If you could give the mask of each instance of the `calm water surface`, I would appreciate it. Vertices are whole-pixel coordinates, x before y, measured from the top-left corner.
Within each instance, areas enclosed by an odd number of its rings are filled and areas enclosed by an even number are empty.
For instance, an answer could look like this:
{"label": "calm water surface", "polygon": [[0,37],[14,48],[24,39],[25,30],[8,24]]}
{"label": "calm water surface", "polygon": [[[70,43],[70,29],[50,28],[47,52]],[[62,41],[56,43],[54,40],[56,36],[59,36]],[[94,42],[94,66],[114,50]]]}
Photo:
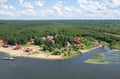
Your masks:
{"label": "calm water surface", "polygon": [[[84,64],[83,61],[87,59],[94,55],[94,54],[99,53],[105,52],[105,50],[101,48],[94,50],[88,53],[83,54],[70,59],[64,60],[44,60],[40,59],[22,58],[15,58],[15,60],[13,61],[1,60],[0,58],[0,79],[120,79],[120,64],[116,64],[102,65]],[[0,54],[0,57],[4,56],[2,55],[4,54]]]}

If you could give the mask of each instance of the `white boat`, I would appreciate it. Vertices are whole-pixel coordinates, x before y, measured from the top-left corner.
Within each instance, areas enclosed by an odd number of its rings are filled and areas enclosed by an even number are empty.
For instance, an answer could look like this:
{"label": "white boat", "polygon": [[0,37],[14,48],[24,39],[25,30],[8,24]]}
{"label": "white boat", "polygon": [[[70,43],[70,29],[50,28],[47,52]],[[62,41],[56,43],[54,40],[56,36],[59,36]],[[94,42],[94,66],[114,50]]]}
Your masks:
{"label": "white boat", "polygon": [[2,60],[14,60],[14,58],[12,57],[2,57]]}

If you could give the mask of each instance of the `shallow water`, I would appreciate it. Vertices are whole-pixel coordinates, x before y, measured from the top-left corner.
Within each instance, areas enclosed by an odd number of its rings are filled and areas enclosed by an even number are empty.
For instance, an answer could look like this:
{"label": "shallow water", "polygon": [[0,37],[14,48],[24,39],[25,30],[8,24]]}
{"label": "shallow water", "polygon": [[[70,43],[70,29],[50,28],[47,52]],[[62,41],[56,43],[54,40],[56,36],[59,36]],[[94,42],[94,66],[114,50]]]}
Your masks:
{"label": "shallow water", "polygon": [[[103,53],[107,51],[106,50],[101,48],[94,50],[88,53],[83,54],[70,59],[64,60],[44,60],[40,59],[22,58],[15,58],[15,60],[13,61],[1,60],[0,58],[0,79],[120,79],[120,74],[119,76],[120,71],[119,66],[120,68],[120,64],[114,64],[102,65],[84,64],[84,60],[88,59],[95,54],[99,53]],[[2,55],[4,54],[0,54],[0,57],[4,56]]]}

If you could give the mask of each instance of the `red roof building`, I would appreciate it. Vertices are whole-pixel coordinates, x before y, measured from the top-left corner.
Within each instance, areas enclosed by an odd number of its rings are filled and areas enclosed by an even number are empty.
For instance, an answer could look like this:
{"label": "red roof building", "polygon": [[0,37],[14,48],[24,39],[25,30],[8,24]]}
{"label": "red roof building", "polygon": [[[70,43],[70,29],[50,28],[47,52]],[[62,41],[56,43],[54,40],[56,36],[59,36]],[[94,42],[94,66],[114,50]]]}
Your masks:
{"label": "red roof building", "polygon": [[77,39],[73,41],[75,44],[80,44],[81,42],[81,40],[77,40]]}
{"label": "red roof building", "polygon": [[32,50],[33,49],[27,48],[26,48],[25,52],[31,52]]}
{"label": "red roof building", "polygon": [[7,48],[11,45],[6,44],[4,44],[3,47]]}
{"label": "red roof building", "polygon": [[0,40],[0,45],[5,43],[4,42],[3,40]]}
{"label": "red roof building", "polygon": [[15,49],[16,50],[20,50],[22,47],[20,45],[16,44]]}
{"label": "red roof building", "polygon": [[48,41],[53,39],[53,36],[49,36],[41,38],[46,41],[48,40]]}

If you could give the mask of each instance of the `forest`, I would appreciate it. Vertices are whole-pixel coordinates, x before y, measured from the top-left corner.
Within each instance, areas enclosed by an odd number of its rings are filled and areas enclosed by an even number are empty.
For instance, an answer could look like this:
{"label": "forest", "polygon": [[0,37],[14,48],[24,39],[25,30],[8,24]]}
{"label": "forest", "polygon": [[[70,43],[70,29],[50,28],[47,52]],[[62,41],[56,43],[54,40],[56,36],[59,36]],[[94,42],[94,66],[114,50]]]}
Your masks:
{"label": "forest", "polygon": [[[0,39],[1,39],[6,43],[12,45],[18,44],[23,45],[27,44],[30,40],[31,39],[35,39],[34,44],[43,47],[43,50],[46,51],[46,50],[52,52],[50,51],[54,51],[53,54],[59,54],[62,52],[66,51],[67,50],[69,54],[71,50],[85,49],[93,47],[92,42],[94,42],[96,41],[100,43],[104,46],[108,46],[112,48],[115,48],[120,49],[120,21],[118,20],[1,20],[0,23]],[[78,41],[82,44],[80,45],[75,44],[74,40],[80,40]],[[50,39],[47,39],[47,37],[50,37]],[[66,49],[67,46],[69,46],[70,47]]]}

